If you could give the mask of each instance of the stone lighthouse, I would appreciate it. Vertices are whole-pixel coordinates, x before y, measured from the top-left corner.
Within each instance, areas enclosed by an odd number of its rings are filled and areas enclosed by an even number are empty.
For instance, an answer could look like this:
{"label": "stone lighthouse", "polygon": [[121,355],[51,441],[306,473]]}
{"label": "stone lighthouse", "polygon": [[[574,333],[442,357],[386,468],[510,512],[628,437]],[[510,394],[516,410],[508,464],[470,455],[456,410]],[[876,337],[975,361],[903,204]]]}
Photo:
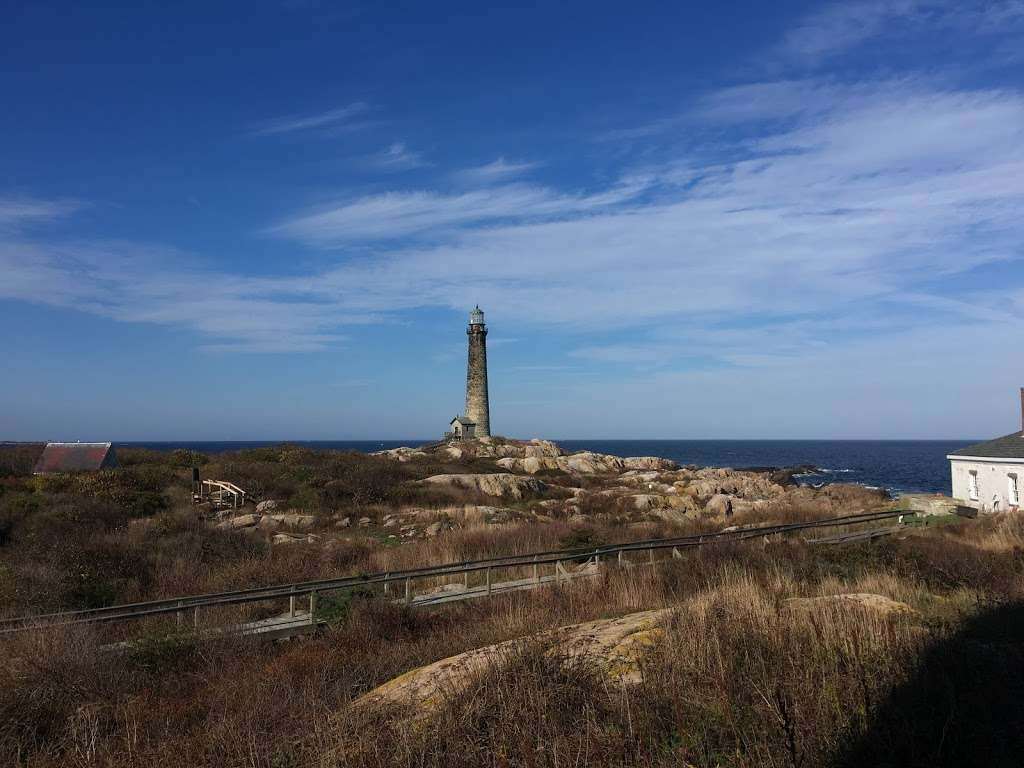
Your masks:
{"label": "stone lighthouse", "polygon": [[477,437],[490,436],[487,366],[486,343],[487,330],[484,320],[484,314],[477,305],[471,313],[467,329],[468,343],[468,357],[465,408],[465,417],[474,424],[473,435]]}

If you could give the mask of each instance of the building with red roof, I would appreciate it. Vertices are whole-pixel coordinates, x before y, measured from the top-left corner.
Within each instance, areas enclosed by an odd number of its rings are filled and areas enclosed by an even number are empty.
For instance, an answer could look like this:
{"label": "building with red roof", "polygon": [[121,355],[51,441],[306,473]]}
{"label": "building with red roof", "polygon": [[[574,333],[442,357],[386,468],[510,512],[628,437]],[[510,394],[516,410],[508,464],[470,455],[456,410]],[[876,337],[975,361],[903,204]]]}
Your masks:
{"label": "building with red roof", "polygon": [[97,470],[118,467],[116,453],[111,443],[71,443],[51,442],[46,445],[34,468],[34,474],[39,474]]}

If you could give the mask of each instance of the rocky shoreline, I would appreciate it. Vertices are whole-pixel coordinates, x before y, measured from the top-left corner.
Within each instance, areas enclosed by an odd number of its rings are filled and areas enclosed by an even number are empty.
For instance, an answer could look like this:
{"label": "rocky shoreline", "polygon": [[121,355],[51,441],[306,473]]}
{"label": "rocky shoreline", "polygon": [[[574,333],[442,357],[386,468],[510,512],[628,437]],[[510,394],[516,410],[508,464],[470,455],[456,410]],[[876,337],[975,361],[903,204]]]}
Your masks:
{"label": "rocky shoreline", "polygon": [[530,500],[528,508],[538,519],[610,517],[626,523],[656,520],[678,522],[696,516],[730,516],[735,513],[759,512],[767,515],[784,507],[816,508],[825,513],[839,509],[879,507],[890,500],[884,491],[851,484],[833,484],[816,488],[797,484],[793,478],[811,468],[804,466],[785,468],[766,467],[742,469],[682,466],[671,460],[653,456],[623,457],[586,451],[568,453],[555,443],[547,440],[516,441],[497,438],[485,438],[418,448],[398,448],[376,453],[402,462],[427,461],[439,455],[455,461],[491,461],[495,471],[439,474],[424,478],[423,483],[476,492],[495,499],[520,502]]}
{"label": "rocky shoreline", "polygon": [[794,478],[808,470],[808,466],[733,468],[682,466],[671,460],[654,456],[623,457],[586,451],[568,452],[552,441],[484,438],[414,447],[401,447],[373,453],[378,459],[397,462],[419,479],[404,481],[420,494],[439,500],[432,504],[371,505],[356,512],[337,512],[327,519],[295,509],[280,510],[274,500],[263,501],[254,511],[220,520],[218,526],[264,533],[273,544],[330,542],[361,530],[396,541],[435,537],[451,530],[481,526],[565,522],[577,528],[592,523],[619,525],[662,524],[685,525],[688,521],[721,519],[721,524],[756,524],[780,519],[790,512],[825,515],[878,508],[890,502],[886,492],[853,484],[834,484],[818,487],[799,485]]}

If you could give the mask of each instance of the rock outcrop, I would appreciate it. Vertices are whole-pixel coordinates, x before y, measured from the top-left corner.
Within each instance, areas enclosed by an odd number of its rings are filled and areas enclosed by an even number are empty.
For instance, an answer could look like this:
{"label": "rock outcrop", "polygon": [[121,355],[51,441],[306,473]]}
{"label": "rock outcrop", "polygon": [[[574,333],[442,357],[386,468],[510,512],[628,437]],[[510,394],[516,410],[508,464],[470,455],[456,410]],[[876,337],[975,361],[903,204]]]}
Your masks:
{"label": "rock outcrop", "polygon": [[588,475],[604,473],[617,473],[633,470],[647,470],[670,471],[678,469],[678,464],[670,460],[653,457],[621,457],[585,451],[567,455],[551,456],[545,455],[541,456],[531,455],[520,457],[504,457],[495,461],[499,466],[513,472],[522,472],[533,474],[546,470]]}
{"label": "rock outcrop", "polygon": [[216,524],[218,528],[234,528],[239,529],[257,527],[262,530],[273,530],[282,526],[303,529],[312,528],[316,522],[316,516],[293,511],[287,513],[275,514],[267,514],[251,513],[232,516]]}
{"label": "rock outcrop", "polygon": [[417,459],[426,458],[430,456],[426,451],[403,446],[401,447],[375,452],[371,455],[381,456],[401,462],[405,462]]}
{"label": "rock outcrop", "polygon": [[642,681],[642,661],[645,653],[654,647],[664,635],[663,627],[672,612],[668,608],[635,613],[612,619],[604,619],[556,629],[530,638],[522,638],[468,651],[410,671],[369,692],[356,702],[356,706],[387,707],[414,707],[420,717],[429,714],[445,697],[452,698],[466,690],[488,669],[504,666],[514,660],[517,652],[531,642],[547,645],[547,654],[568,664],[581,662],[595,665],[605,673],[610,681],[621,684],[634,684]]}
{"label": "rock outcrop", "polygon": [[272,544],[277,545],[283,544],[304,543],[314,543],[319,541],[320,537],[314,534],[293,534],[283,533],[274,535],[272,539]]}
{"label": "rock outcrop", "polygon": [[398,448],[379,453],[401,461],[411,461],[424,457],[445,462],[492,462],[498,473],[457,473],[433,475],[421,482],[511,501],[542,499],[525,511],[487,521],[527,519],[543,522],[560,519],[584,519],[589,515],[606,515],[622,522],[660,521],[679,522],[696,513],[718,517],[745,515],[771,516],[772,512],[794,509],[825,514],[878,507],[890,501],[884,491],[857,486],[829,485],[819,489],[791,484],[793,472],[771,467],[745,470],[711,467],[680,467],[676,462],[655,456],[622,457],[588,451],[568,453],[554,442],[540,440],[522,441],[488,438],[418,448]]}
{"label": "rock outcrop", "polygon": [[244,528],[256,526],[260,519],[260,515],[256,514],[245,514],[233,516],[217,524],[217,528]]}
{"label": "rock outcrop", "polygon": [[529,495],[540,495],[547,489],[547,485],[538,479],[509,473],[497,473],[493,474],[445,474],[428,477],[423,482],[439,486],[475,491],[488,496],[519,500]]}
{"label": "rock outcrop", "polygon": [[733,505],[731,496],[723,494],[716,494],[709,499],[705,506],[705,511],[710,514],[717,515],[731,515],[733,512]]}

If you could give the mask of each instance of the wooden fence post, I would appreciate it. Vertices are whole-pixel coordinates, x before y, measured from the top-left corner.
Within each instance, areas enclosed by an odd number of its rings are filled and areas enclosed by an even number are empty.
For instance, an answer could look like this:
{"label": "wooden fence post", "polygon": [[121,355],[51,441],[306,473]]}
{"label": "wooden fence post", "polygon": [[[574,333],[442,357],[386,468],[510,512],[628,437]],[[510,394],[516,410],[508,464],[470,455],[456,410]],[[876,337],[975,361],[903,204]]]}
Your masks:
{"label": "wooden fence post", "polygon": [[309,599],[309,617],[310,623],[315,623],[315,616],[317,604],[317,592],[313,591],[314,592],[310,592]]}

